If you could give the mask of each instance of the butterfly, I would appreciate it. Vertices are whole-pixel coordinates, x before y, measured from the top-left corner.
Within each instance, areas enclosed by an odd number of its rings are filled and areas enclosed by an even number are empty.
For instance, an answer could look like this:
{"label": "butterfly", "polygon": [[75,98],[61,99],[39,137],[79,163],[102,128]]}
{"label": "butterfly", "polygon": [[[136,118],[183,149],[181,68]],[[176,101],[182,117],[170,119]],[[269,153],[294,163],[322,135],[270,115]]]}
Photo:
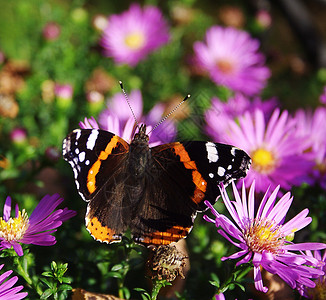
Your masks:
{"label": "butterfly", "polygon": [[111,132],[98,129],[76,129],[65,138],[63,144],[63,157],[72,167],[77,188],[82,199],[88,202],[86,217],[86,228],[96,240],[108,243],[120,241],[124,233],[129,229],[135,242],[147,245],[166,245],[186,237],[192,228],[197,212],[205,210],[204,200],[214,203],[219,195],[219,184],[227,185],[233,180],[245,177],[251,163],[250,157],[242,150],[230,145],[203,141],[175,142],[152,147],[149,146],[149,137],[146,133],[146,125],[141,125],[129,145],[125,140]]}

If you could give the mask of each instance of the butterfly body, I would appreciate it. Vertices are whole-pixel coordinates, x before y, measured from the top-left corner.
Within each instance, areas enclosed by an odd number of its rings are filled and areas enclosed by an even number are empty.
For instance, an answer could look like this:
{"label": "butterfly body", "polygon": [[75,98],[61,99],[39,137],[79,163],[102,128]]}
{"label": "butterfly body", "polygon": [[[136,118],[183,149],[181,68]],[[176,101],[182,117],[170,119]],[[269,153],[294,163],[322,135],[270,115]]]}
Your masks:
{"label": "butterfly body", "polygon": [[93,237],[99,241],[109,243],[120,241],[123,233],[130,229],[133,238],[136,242],[147,245],[152,244],[156,245],[169,244],[187,236],[191,229],[197,212],[205,210],[204,199],[214,203],[219,195],[218,185],[222,183],[226,185],[231,181],[245,176],[251,162],[249,156],[243,151],[233,146],[209,142],[196,141],[192,142],[178,142],[161,145],[150,148],[145,126],[141,125],[130,144],[111,132],[95,129],[78,129],[69,134],[63,143],[63,156],[70,164],[74,172],[77,189],[82,198],[88,202],[86,217],[86,227]]}

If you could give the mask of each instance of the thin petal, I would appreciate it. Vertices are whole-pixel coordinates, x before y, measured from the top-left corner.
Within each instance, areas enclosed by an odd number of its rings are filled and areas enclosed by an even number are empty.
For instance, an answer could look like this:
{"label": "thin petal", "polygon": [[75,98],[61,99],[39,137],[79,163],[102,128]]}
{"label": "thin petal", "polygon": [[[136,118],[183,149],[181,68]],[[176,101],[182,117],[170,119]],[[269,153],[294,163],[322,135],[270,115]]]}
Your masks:
{"label": "thin petal", "polygon": [[3,219],[6,223],[9,220],[11,212],[11,198],[9,195],[6,199],[3,212]]}

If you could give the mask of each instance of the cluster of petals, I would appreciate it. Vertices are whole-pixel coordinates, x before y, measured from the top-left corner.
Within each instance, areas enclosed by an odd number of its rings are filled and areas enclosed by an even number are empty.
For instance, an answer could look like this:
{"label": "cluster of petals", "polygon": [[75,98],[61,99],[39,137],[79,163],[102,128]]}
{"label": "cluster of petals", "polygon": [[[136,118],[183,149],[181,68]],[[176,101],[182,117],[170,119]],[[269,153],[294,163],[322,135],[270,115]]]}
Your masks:
{"label": "cluster of petals", "polygon": [[43,197],[30,216],[29,218],[25,211],[20,212],[17,204],[15,208],[15,217],[11,218],[11,198],[8,196],[5,202],[3,216],[1,219],[0,232],[0,250],[7,249],[12,247],[19,256],[23,256],[23,250],[21,244],[31,244],[43,246],[50,246],[56,243],[56,238],[52,235],[63,222],[76,215],[76,212],[67,208],[59,209],[55,210],[63,201],[59,194],[55,194],[51,196],[47,195]]}
{"label": "cluster of petals", "polygon": [[263,55],[259,51],[259,41],[250,37],[248,33],[244,31],[230,27],[213,26],[207,30],[204,43],[198,41],[194,43],[195,61],[199,68],[207,72],[212,80],[218,85],[223,85],[237,92],[241,92],[250,96],[258,94],[265,86],[270,75],[270,70],[264,65],[265,59]]}
{"label": "cluster of petals", "polygon": [[264,101],[259,97],[255,97],[252,101],[246,96],[240,93],[236,93],[235,95],[231,97],[225,102],[216,97],[212,98],[211,102],[211,106],[205,113],[205,118],[206,124],[205,131],[213,140],[217,141],[221,140],[227,129],[228,123],[231,120],[236,120],[247,111],[252,112],[258,109],[262,110],[264,114],[265,118],[269,118],[274,110],[277,106],[278,102],[275,98],[271,98]]}
{"label": "cluster of petals", "polygon": [[139,61],[147,57],[147,55],[168,42],[169,38],[169,34],[167,22],[165,21],[161,12],[157,7],[151,6],[146,6],[142,9],[139,4],[133,3],[128,10],[119,15],[111,15],[109,18],[107,27],[104,29],[101,44],[104,49],[104,54],[109,57],[112,57],[117,64],[127,64],[131,66],[137,65]]}
{"label": "cluster of petals", "polygon": [[[18,276],[14,276],[11,278],[9,278],[13,271],[9,270],[0,275],[0,300],[17,300],[25,298],[28,294],[27,292],[20,292],[23,288],[23,286],[18,286],[14,287],[14,286],[18,280]],[[0,266],[0,270],[2,269],[4,265],[2,263]]]}
{"label": "cluster of petals", "polygon": [[[134,116],[133,117],[129,106],[123,94],[122,93],[118,93],[108,100],[107,108],[100,113],[98,120],[98,122],[93,118],[89,119],[85,118],[84,122],[80,122],[79,124],[82,129],[102,129],[114,133],[130,143],[134,135],[136,126],[135,119],[136,117],[137,122],[146,124],[147,128],[147,132],[150,132],[153,127],[158,124],[164,115],[165,107],[161,104],[157,104],[151,109],[147,115],[143,115],[143,102],[141,92],[138,90],[132,90],[128,98],[133,111]],[[163,143],[167,143],[173,141],[176,135],[176,126],[173,120],[165,120],[163,124],[159,126],[149,134],[150,138],[150,146],[152,147]]]}
{"label": "cluster of petals", "polygon": [[257,210],[255,210],[255,184],[254,181],[250,187],[248,195],[247,196],[244,182],[242,186],[241,197],[234,183],[232,183],[233,189],[234,201],[231,201],[224,187],[220,188],[223,201],[231,217],[231,218],[217,212],[211,204],[207,201],[205,202],[213,214],[214,219],[204,215],[206,221],[214,223],[218,229],[217,231],[232,244],[241,250],[227,257],[223,257],[222,260],[231,259],[241,259],[235,264],[238,266],[245,263],[252,262],[254,267],[254,280],[256,289],[263,292],[267,292],[268,288],[264,286],[262,278],[261,267],[272,274],[276,274],[294,289],[302,285],[311,288],[316,286],[312,279],[320,277],[325,273],[317,267],[322,263],[317,259],[311,256],[305,255],[302,251],[326,249],[326,244],[318,243],[295,243],[288,241],[288,237],[292,236],[296,232],[307,226],[313,220],[308,215],[308,209],[305,209],[285,223],[286,215],[292,203],[293,199],[289,192],[284,195],[276,202],[279,187],[277,187],[269,194],[267,190],[261,201]]}
{"label": "cluster of petals", "polygon": [[255,179],[256,183],[256,191],[263,192],[269,187],[274,188],[278,185],[285,189],[289,189],[294,185],[299,185],[303,182],[307,181],[307,175],[312,166],[309,154],[304,152],[308,143],[296,135],[296,121],[290,118],[286,110],[281,113],[279,109],[274,110],[269,120],[266,120],[264,113],[261,109],[257,109],[253,112],[246,112],[238,118],[238,122],[234,120],[230,120],[223,136],[221,136],[219,141],[234,145],[246,151],[252,160],[252,164],[246,178],[246,183],[248,187]]}

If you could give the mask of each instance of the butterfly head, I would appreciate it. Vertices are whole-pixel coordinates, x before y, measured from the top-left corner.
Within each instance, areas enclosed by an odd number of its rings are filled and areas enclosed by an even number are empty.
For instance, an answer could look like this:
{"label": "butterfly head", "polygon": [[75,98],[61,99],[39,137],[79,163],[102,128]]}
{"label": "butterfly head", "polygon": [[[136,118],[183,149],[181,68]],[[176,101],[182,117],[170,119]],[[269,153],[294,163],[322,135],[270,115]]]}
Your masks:
{"label": "butterfly head", "polygon": [[146,147],[149,147],[149,137],[147,133],[146,132],[146,126],[145,124],[141,124],[137,133],[135,134],[133,139],[131,143],[131,147],[137,145],[139,148],[139,145],[142,145]]}

